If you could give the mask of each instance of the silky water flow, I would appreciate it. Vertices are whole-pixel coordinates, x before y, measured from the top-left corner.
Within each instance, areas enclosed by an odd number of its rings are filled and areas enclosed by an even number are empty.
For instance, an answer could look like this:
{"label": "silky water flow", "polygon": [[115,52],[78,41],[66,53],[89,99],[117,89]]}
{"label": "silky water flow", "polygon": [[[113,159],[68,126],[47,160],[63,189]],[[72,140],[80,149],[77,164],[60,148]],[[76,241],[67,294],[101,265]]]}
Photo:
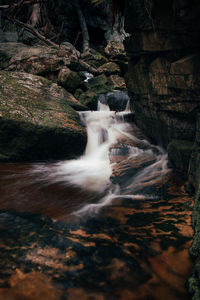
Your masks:
{"label": "silky water flow", "polygon": [[[98,101],[98,111],[89,111],[79,112],[81,120],[85,124],[87,131],[87,143],[85,153],[77,159],[63,161],[53,164],[36,164],[30,172],[36,176],[37,180],[46,182],[46,184],[51,183],[63,183],[63,184],[76,187],[99,194],[98,202],[94,203],[85,204],[73,213],[77,215],[93,214],[96,213],[103,207],[111,204],[114,199],[119,198],[127,198],[138,199],[151,198],[154,196],[141,193],[137,194],[137,191],[151,184],[157,180],[159,181],[161,177],[167,174],[169,170],[167,164],[167,155],[160,147],[152,145],[145,139],[142,140],[135,136],[131,124],[126,121],[126,116],[130,114],[130,104],[128,100],[125,111],[119,112],[111,111],[108,105]],[[129,161],[133,159],[148,156],[151,163],[141,169],[132,176],[124,176],[124,182],[114,183],[111,178],[114,166],[121,163],[112,162],[111,158],[120,155],[125,155],[126,159],[126,168]],[[128,145],[122,145],[124,140],[129,140]]]}

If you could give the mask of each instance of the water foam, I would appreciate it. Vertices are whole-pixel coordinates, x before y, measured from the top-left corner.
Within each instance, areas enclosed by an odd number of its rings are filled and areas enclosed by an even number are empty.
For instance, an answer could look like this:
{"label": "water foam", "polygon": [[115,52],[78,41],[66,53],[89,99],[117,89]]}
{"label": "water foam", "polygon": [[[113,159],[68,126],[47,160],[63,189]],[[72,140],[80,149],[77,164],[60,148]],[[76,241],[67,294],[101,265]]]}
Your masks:
{"label": "water foam", "polygon": [[[78,215],[92,214],[97,212],[104,207],[111,204],[114,199],[145,199],[153,196],[141,194],[134,194],[143,187],[152,184],[152,181],[158,180],[163,176],[167,174],[169,170],[167,166],[167,155],[161,148],[151,145],[148,141],[138,139],[134,134],[130,134],[130,124],[124,121],[123,115],[129,113],[130,109],[130,103],[127,103],[126,110],[123,112],[110,111],[109,106],[98,101],[98,111],[85,111],[79,113],[82,121],[85,125],[87,130],[87,143],[85,153],[79,159],[60,162],[55,164],[47,165],[39,165],[35,166],[31,173],[38,173],[38,180],[45,181],[46,184],[54,182],[61,183],[68,185],[76,186],[84,190],[92,191],[103,195],[97,203],[93,203],[87,204],[74,213]],[[149,155],[154,157],[154,162],[148,166],[139,171],[136,175],[129,178],[123,188],[117,185],[112,183],[111,178],[113,166],[116,163],[111,164],[110,157],[113,153],[117,155],[117,151],[111,151],[113,145],[124,138],[134,142],[135,146],[127,146],[126,151],[126,158],[131,159],[144,155]],[[156,149],[156,153],[152,149]]]}

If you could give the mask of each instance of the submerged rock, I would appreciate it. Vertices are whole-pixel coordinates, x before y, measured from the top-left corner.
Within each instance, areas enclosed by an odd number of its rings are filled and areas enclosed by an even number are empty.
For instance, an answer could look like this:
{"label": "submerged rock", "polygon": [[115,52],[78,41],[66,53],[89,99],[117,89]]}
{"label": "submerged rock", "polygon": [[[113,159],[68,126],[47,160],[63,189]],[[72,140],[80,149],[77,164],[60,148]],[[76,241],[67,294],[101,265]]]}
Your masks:
{"label": "submerged rock", "polygon": [[79,116],[73,108],[81,110],[85,109],[72,95],[56,84],[44,78],[37,76],[19,72],[11,72],[1,71],[0,76],[0,160],[11,160],[15,161],[20,160],[56,159],[68,157],[73,155],[80,154],[84,149],[86,142],[86,134],[84,129],[80,123]]}
{"label": "submerged rock", "polygon": [[129,99],[128,93],[124,91],[120,91],[116,90],[117,91],[110,92],[106,94],[102,95],[99,97],[99,101],[104,104],[106,104],[109,106],[110,110],[117,111],[124,111],[126,108],[130,98]]}

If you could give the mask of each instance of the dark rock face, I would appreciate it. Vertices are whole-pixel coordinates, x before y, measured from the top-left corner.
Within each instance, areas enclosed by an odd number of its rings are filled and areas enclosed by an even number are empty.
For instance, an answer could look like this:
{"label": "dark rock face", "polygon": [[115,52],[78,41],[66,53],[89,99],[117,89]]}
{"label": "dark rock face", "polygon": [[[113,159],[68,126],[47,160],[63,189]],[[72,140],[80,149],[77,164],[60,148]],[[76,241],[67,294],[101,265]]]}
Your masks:
{"label": "dark rock face", "polygon": [[173,139],[169,144],[167,148],[170,161],[171,161],[173,166],[179,173],[185,180],[187,177],[188,170],[190,157],[193,149],[193,142],[182,140],[177,140]]}
{"label": "dark rock face", "polygon": [[171,1],[165,1],[161,3],[152,0],[150,5],[144,1],[144,5],[141,1],[127,1],[127,15],[126,30],[132,34],[126,41],[125,45],[127,52],[131,59],[126,77],[128,87],[134,106],[137,122],[145,131],[150,136],[159,143],[165,146],[174,138],[194,141],[196,121],[196,115],[200,105],[200,101],[199,92],[200,88],[199,81],[199,70],[200,60],[199,51],[200,45],[198,37],[199,33],[199,26],[194,27],[194,23],[200,12],[200,5],[196,3],[196,11],[194,14],[192,3],[188,1],[176,1],[173,5]]}
{"label": "dark rock face", "polygon": [[73,108],[79,110],[84,108],[72,95],[54,83],[44,78],[26,73],[0,71],[0,160],[6,161],[9,160],[17,161],[22,160],[28,160],[57,159],[64,158],[78,154],[81,154],[85,147],[86,141],[86,134],[84,129],[80,124],[79,116]]}
{"label": "dark rock face", "polygon": [[[200,13],[200,2],[195,0],[191,1],[187,0],[171,1],[172,0],[158,1],[155,0],[149,1],[131,0],[133,1],[126,1],[126,19],[125,30],[132,35],[125,42],[125,47],[130,58],[129,67],[126,77],[126,82],[134,109],[136,122],[153,140],[167,148],[168,144],[169,157],[175,169],[187,176],[189,167],[189,181],[195,188],[196,192],[196,197],[193,215],[193,225],[195,232],[194,241],[190,253],[197,261],[199,257],[200,241],[200,203],[200,129],[200,118],[198,113],[200,109],[200,42],[199,38],[200,30],[200,25],[199,21]],[[199,299],[200,295],[199,276],[199,260],[189,282],[189,291],[194,294],[193,299]]]}

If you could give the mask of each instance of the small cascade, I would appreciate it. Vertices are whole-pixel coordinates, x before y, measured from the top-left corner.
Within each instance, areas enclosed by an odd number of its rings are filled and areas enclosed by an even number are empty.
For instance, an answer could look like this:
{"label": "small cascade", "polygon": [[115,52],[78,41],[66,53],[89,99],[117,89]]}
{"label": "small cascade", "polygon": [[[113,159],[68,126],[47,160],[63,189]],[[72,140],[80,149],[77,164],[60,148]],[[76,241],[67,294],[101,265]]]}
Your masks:
{"label": "small cascade", "polygon": [[[169,172],[167,165],[167,154],[160,148],[150,144],[147,140],[137,137],[131,124],[125,121],[124,116],[130,113],[130,104],[129,99],[126,94],[127,100],[124,111],[118,112],[111,110],[107,102],[110,95],[102,95],[98,102],[98,111],[87,111],[79,112],[81,120],[85,124],[87,131],[87,143],[85,153],[79,158],[75,160],[63,161],[50,166],[40,165],[35,166],[33,172],[38,174],[40,179],[47,182],[60,183],[67,185],[81,188],[83,190],[90,191],[99,194],[99,200],[94,203],[84,204],[75,214],[80,215],[97,213],[101,208],[108,205],[117,198],[129,198],[138,199],[151,198],[152,196],[143,192],[143,189],[158,181]],[[136,164],[141,166],[136,168]],[[145,156],[145,164],[143,162]]]}
{"label": "small cascade", "polygon": [[84,82],[88,82],[90,79],[94,77],[94,75],[88,72],[83,72],[86,78],[84,81]]}
{"label": "small cascade", "polygon": [[128,99],[125,110],[125,112],[131,113],[130,103],[130,99]]}

